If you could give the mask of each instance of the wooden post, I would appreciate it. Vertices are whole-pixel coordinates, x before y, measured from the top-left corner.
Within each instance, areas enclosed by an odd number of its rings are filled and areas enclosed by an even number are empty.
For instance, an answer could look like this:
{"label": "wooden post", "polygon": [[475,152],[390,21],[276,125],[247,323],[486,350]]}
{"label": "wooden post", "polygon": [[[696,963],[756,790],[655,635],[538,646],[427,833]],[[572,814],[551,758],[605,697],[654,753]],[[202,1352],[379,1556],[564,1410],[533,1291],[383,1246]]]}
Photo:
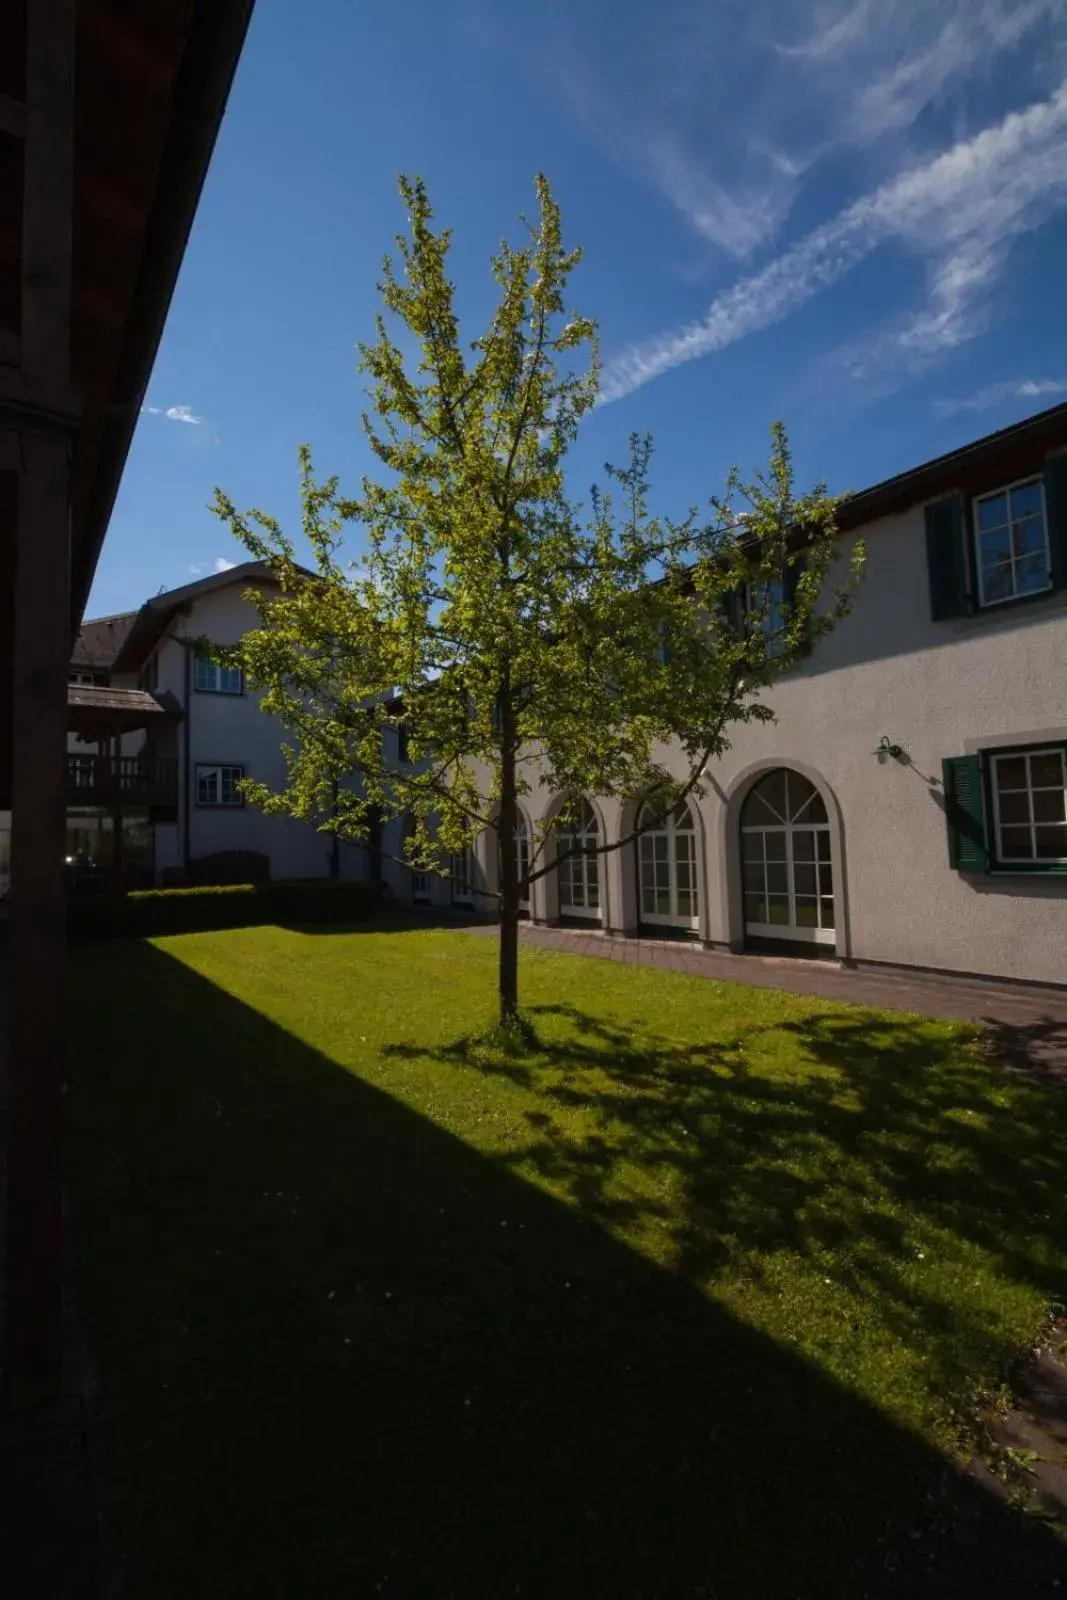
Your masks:
{"label": "wooden post", "polygon": [[22,1410],[59,1396],[62,1387],[60,1106],[63,1052],[62,996],[65,943],[63,754],[66,736],[66,672],[69,649],[69,445],[25,436],[18,528],[14,646],[11,908],[12,977],[8,1173],[8,1282],[5,1366],[7,1407]]}
{"label": "wooden post", "polygon": [[[72,440],[60,434],[38,435],[29,423],[22,433],[16,558],[12,732],[12,977],[8,1170],[8,1261],[5,1402],[9,1410],[25,1410],[59,1397],[63,1387],[60,1107],[63,1049],[62,995],[65,945],[64,850],[65,812],[66,673],[70,646],[70,480]],[[58,395],[69,395],[73,146],[74,0],[30,0],[27,6],[21,358],[24,377]]]}

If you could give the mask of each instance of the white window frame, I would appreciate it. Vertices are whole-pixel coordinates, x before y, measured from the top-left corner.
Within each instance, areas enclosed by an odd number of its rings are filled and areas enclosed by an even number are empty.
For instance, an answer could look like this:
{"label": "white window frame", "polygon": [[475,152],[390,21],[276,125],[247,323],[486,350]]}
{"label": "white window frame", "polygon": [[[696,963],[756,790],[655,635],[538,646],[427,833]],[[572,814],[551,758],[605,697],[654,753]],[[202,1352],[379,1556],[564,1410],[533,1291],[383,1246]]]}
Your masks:
{"label": "white window frame", "polygon": [[450,853],[449,864],[449,871],[452,893],[452,903],[456,905],[474,907],[475,861],[473,847],[468,843],[461,851]]}
{"label": "white window frame", "polygon": [[[531,852],[530,831],[524,814],[520,811],[519,820],[515,829],[516,872],[521,884],[523,874],[530,871]],[[526,885],[525,898],[520,898],[518,902],[519,911],[530,912],[530,886]]]}
{"label": "white window frame", "polygon": [[[1030,476],[996,488],[973,498],[971,510],[972,539],[971,546],[980,609],[991,609],[1001,605],[1034,598],[1052,591],[1051,558],[1046,498],[1043,479],[1039,476]],[[1013,587],[1013,594],[995,599],[987,600],[984,593],[984,570],[979,522],[979,506],[1001,495],[1006,497],[1010,549],[1013,523],[1011,515],[1011,492],[1036,484],[1039,489],[1046,579],[1042,587],[1021,593]],[[1011,559],[1013,586],[1015,581],[1016,558],[1012,550]]]}
{"label": "white window frame", "polygon": [[[581,829],[559,831],[556,837],[557,863],[559,856],[576,847],[578,852],[556,867],[557,894],[560,915],[596,922],[602,921],[601,886],[598,854],[581,854],[583,848],[597,848],[600,843],[600,821],[591,803],[586,802],[591,825]],[[584,902],[580,905],[571,900],[564,903],[563,892],[564,881],[573,892],[576,877],[580,879]],[[591,885],[596,889],[596,906],[589,906],[589,892]]]}
{"label": "white window frame", "polygon": [[[690,827],[679,826],[673,810],[656,825],[642,831],[637,838],[637,856],[639,921],[643,924],[680,928],[696,932],[699,928],[699,898],[697,832],[695,817],[686,805]],[[655,841],[656,837],[665,837],[667,841],[666,865],[671,912],[666,914],[646,910],[644,903],[644,871],[646,850],[652,850],[653,877],[655,877]],[[683,841],[690,846],[688,865],[691,873],[691,888],[694,910],[692,914],[678,912],[678,847]],[[644,812],[651,803],[647,801],[638,814],[639,825]],[[653,894],[659,893],[654,883]]]}
{"label": "white window frame", "polygon": [[[1032,867],[1047,867],[1067,866],[1067,855],[1052,857],[1037,855],[1036,830],[1038,826],[1057,826],[1057,823],[1039,824],[1034,819],[1032,797],[1035,792],[1057,792],[1053,785],[1041,785],[1036,790],[1030,780],[1031,758],[1052,755],[1059,757],[1064,782],[1065,804],[1067,804],[1067,749],[1061,744],[1040,747],[998,750],[989,754],[990,766],[990,780],[994,817],[994,841],[996,865],[1001,868],[1026,870]],[[1008,790],[1007,793],[1025,793],[1028,797],[1030,840],[1033,853],[1030,857],[1007,856],[1003,848],[1000,808],[1000,790],[997,778],[997,768],[1002,761],[1025,759],[1027,786],[1025,790]],[[1008,823],[1007,827],[1020,827],[1023,825]]]}
{"label": "white window frame", "polygon": [[[804,820],[803,813],[819,790],[800,774],[787,766],[786,773],[808,782],[814,792],[795,815],[798,820],[740,826],[741,837],[761,835],[765,906],[770,892],[766,889],[767,871],[766,838],[767,834],[784,835],[785,861],[786,875],[786,887],[790,921],[786,924],[777,924],[750,922],[747,915],[747,891],[744,880],[745,857],[742,848],[742,912],[746,936],[789,942],[836,945],[836,928],[822,925],[822,900],[831,899],[835,924],[837,919],[835,884],[836,871],[830,823]],[[819,926],[801,926],[796,923],[796,888],[793,840],[797,832],[811,832],[816,835],[814,863],[816,887],[814,898]],[[831,889],[829,896],[822,893],[820,866],[829,865]],[[820,849],[820,838],[826,843],[826,859],[824,863]],[[753,791],[767,774],[762,774],[752,785]]]}
{"label": "white window frame", "polygon": [[[200,693],[209,693],[233,696],[241,696],[244,692],[243,670],[239,668],[225,668],[198,655],[195,660],[194,669],[194,691]],[[229,687],[224,684],[225,674],[236,674],[237,687]]]}
{"label": "white window frame", "polygon": [[[766,584],[746,583],[744,590],[744,601],[746,612],[762,610],[762,604],[752,598],[760,588],[772,590],[764,615],[762,629],[766,656],[770,659],[776,659],[784,649],[784,625],[783,609],[786,603],[785,579],[781,576],[770,579]],[[772,592],[777,590],[777,596]]]}
{"label": "white window frame", "polygon": [[[196,807],[207,809],[241,809],[244,805],[244,796],[237,790],[235,800],[222,799],[222,773],[236,773],[238,782],[245,777],[245,767],[240,763],[197,763],[195,769]],[[202,777],[209,774],[215,775],[217,800],[202,800],[200,796],[200,788]]]}

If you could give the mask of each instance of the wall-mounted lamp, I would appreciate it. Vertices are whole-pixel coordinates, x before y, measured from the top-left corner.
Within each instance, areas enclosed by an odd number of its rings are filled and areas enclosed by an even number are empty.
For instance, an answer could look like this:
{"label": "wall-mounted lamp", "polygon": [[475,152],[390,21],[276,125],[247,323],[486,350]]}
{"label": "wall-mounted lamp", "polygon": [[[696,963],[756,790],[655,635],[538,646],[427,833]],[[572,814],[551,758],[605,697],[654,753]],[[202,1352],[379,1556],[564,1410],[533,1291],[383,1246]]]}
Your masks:
{"label": "wall-mounted lamp", "polygon": [[900,745],[891,741],[888,736],[882,735],[878,747],[874,753],[881,759],[888,757],[899,759],[903,752]]}

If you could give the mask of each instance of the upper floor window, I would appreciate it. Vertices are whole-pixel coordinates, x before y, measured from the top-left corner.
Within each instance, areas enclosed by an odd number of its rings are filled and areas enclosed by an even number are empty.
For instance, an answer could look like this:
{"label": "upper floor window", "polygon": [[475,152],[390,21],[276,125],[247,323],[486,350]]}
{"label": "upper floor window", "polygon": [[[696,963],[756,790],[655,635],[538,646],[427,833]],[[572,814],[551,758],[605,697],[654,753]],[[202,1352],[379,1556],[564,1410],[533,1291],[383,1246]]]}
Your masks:
{"label": "upper floor window", "polygon": [[772,659],[780,655],[784,644],[784,618],[783,611],[786,601],[785,584],[781,578],[773,578],[764,586],[749,584],[745,586],[744,601],[745,609],[748,614],[759,613],[767,657]]}
{"label": "upper floor window", "polygon": [[243,674],[240,668],[222,667],[215,663],[198,657],[195,663],[195,674],[194,681],[195,689],[199,692],[239,695],[243,693]]}
{"label": "upper floor window", "polygon": [[244,775],[244,768],[240,765],[198,765],[196,769],[196,804],[202,807],[240,807],[245,802],[238,786]]}
{"label": "upper floor window", "polygon": [[988,606],[1027,595],[1044,592],[1052,587],[1051,568],[1043,485],[1040,479],[1034,478],[979,498],[974,503],[975,552],[980,605]]}
{"label": "upper floor window", "polygon": [[959,491],[924,506],[927,566],[931,618],[936,621],[969,615],[1016,601],[1022,602],[1067,589],[1067,450],[1048,456],[1040,473],[987,491],[967,501]]}
{"label": "upper floor window", "polygon": [[110,673],[101,671],[93,671],[82,669],[69,669],[67,676],[68,685],[108,687],[110,680]]}

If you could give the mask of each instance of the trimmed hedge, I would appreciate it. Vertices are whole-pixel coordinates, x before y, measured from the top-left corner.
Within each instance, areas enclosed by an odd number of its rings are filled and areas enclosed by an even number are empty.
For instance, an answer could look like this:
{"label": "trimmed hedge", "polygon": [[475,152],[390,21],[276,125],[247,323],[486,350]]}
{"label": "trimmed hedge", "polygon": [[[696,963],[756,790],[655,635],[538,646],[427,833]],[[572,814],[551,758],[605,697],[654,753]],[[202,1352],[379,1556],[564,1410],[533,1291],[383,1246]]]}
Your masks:
{"label": "trimmed hedge", "polygon": [[314,879],[250,884],[136,891],[123,894],[72,895],[68,901],[68,934],[72,939],[129,936],[147,937],[276,923],[329,924],[365,920],[379,908],[382,893],[378,881]]}

